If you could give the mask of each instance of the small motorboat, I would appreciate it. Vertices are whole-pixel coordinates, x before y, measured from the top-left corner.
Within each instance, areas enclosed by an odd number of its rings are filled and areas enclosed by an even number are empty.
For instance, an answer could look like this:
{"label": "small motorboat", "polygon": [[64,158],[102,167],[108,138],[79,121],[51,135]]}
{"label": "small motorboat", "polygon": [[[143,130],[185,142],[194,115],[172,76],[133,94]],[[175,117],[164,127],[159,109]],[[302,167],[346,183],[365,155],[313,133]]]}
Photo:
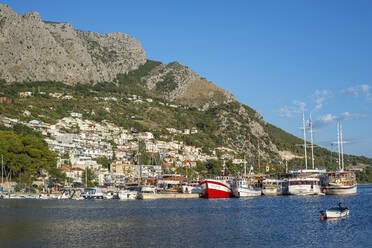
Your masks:
{"label": "small motorboat", "polygon": [[320,211],[320,212],[322,215],[321,220],[325,219],[329,219],[342,218],[348,216],[350,212],[351,211],[347,208],[342,207],[340,203],[339,206],[340,207],[325,209],[327,210]]}

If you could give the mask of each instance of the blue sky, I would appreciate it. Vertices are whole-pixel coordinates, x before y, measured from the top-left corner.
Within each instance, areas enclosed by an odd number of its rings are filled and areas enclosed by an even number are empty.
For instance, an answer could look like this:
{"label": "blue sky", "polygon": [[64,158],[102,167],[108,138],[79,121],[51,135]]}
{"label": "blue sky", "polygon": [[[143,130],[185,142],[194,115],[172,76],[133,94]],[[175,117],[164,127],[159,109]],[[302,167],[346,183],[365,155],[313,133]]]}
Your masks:
{"label": "blue sky", "polygon": [[252,1],[109,1],[74,1],[0,0],[1,3],[9,4],[17,13],[37,11],[43,20],[69,22],[77,29],[103,33],[120,32],[130,34],[140,41],[149,59],[165,62],[178,61],[219,86],[228,90],[241,102],[255,109],[269,122],[297,136],[302,137],[301,127],[302,115],[300,109],[304,107],[307,119],[312,111],[315,143],[330,148],[331,142],[337,140],[336,120],[342,120],[345,144],[344,149],[346,153],[372,157],[372,1],[365,0],[353,1],[334,0]]}

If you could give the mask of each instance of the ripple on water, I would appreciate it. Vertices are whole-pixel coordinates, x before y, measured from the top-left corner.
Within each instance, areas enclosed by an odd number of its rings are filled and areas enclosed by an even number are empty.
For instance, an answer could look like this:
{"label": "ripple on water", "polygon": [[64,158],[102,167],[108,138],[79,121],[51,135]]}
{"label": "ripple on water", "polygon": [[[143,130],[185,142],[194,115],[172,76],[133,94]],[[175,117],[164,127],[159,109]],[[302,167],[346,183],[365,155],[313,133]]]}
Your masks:
{"label": "ripple on water", "polygon": [[[372,186],[358,186],[358,194],[350,197],[262,197],[246,199],[220,199],[214,200],[198,199],[143,201],[67,201],[49,200],[45,201],[35,200],[0,200],[0,247],[254,247],[369,247],[372,234],[372,202],[368,199],[372,191]],[[340,201],[352,211],[348,218],[331,221],[320,221],[320,210],[337,205]]]}

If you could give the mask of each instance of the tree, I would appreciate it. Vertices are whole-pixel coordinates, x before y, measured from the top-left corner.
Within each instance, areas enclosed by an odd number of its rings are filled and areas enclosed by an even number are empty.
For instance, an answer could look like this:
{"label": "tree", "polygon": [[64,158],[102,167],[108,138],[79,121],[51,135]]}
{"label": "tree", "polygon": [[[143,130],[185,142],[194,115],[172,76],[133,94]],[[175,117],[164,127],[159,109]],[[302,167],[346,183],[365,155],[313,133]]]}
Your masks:
{"label": "tree", "polygon": [[83,170],[81,181],[82,179],[83,184],[87,186],[88,187],[93,187],[99,184],[96,182],[97,178],[97,176],[94,172],[94,171],[87,167],[84,171]]}
{"label": "tree", "polygon": [[218,160],[208,160],[205,166],[207,168],[208,172],[208,174],[215,175],[220,175],[222,172],[222,161]]}
{"label": "tree", "polygon": [[55,183],[57,183],[61,185],[64,185],[65,182],[67,177],[65,172],[59,168],[55,167],[57,166],[52,166],[48,171],[50,180]]}
{"label": "tree", "polygon": [[232,163],[232,160],[228,160],[225,165],[226,169],[226,173],[224,174],[233,175],[238,175],[242,168],[240,167],[242,166],[237,165]]}
{"label": "tree", "polygon": [[104,156],[103,157],[99,157],[95,159],[97,163],[102,165],[103,168],[108,168],[106,169],[110,170],[110,162],[108,158]]}
{"label": "tree", "polygon": [[62,176],[59,168],[56,168],[56,155],[49,150],[47,144],[39,138],[28,134],[17,134],[11,131],[0,131],[0,152],[4,157],[4,163],[6,172],[11,174],[14,179],[24,187],[30,186],[35,178],[43,174],[44,169],[45,170],[51,173],[52,178],[58,178]]}

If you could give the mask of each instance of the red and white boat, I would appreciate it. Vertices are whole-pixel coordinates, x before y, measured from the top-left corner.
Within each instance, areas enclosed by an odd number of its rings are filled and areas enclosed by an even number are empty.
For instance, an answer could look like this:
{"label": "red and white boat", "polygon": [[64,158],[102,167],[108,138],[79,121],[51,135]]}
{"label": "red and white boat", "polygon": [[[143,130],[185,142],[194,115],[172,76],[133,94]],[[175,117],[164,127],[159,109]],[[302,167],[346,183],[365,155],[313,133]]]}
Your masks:
{"label": "red and white boat", "polygon": [[230,182],[229,184],[229,179],[228,177],[224,177],[220,179],[219,178],[215,179],[207,179],[201,182],[202,196],[202,197],[207,198],[229,198],[232,194],[232,190]]}

